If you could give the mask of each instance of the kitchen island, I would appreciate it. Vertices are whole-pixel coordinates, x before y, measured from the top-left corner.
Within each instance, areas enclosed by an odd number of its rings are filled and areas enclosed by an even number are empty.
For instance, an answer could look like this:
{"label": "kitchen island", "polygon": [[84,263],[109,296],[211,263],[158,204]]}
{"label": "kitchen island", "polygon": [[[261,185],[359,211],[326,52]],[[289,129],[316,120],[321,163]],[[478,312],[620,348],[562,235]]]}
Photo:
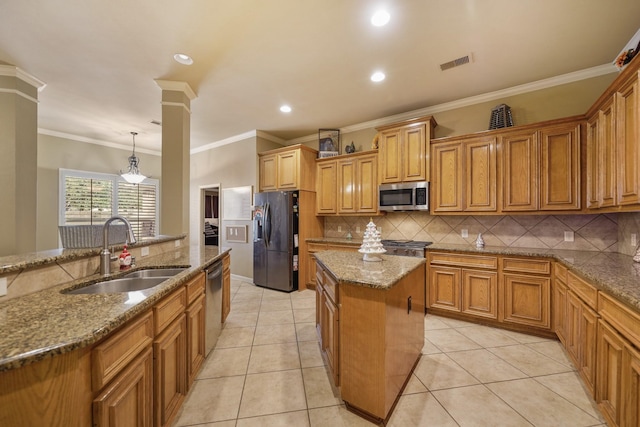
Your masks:
{"label": "kitchen island", "polygon": [[425,259],[418,258],[381,255],[381,262],[364,262],[361,254],[339,251],[323,251],[315,254],[317,260],[316,321],[322,352],[328,363],[335,385],[340,387],[342,399],[350,410],[372,421],[380,423],[388,419],[399,396],[420,357],[424,341]]}

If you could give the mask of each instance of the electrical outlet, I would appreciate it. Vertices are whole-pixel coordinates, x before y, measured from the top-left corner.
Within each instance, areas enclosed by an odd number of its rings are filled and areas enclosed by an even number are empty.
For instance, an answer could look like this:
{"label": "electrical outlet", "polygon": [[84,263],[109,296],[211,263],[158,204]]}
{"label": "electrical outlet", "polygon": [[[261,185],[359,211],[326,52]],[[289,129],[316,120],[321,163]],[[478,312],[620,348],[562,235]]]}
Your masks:
{"label": "electrical outlet", "polygon": [[637,234],[635,233],[631,233],[631,237],[630,241],[631,246],[636,247],[637,245]]}
{"label": "electrical outlet", "polygon": [[338,226],[337,230],[338,228],[338,232],[342,232],[342,227],[340,226]]}
{"label": "electrical outlet", "polygon": [[180,240],[175,240],[175,245],[176,249],[178,246],[179,248],[181,244]]}
{"label": "electrical outlet", "polygon": [[150,255],[149,254],[149,247],[147,246],[145,246],[141,248],[141,255],[142,257]]}
{"label": "electrical outlet", "polygon": [[376,227],[378,232],[381,234],[382,234],[382,227],[380,226],[378,227]]}
{"label": "electrical outlet", "polygon": [[8,291],[7,290],[7,279],[5,276],[4,278],[0,278],[0,296],[6,296]]}
{"label": "electrical outlet", "polygon": [[574,232],[572,231],[564,231],[564,241],[567,242],[574,242]]}
{"label": "electrical outlet", "polygon": [[462,229],[461,232],[461,237],[464,238],[468,238],[469,234],[468,236],[468,229]]}
{"label": "electrical outlet", "polygon": [[360,230],[360,226],[356,226],[356,233],[360,233],[361,229]]}

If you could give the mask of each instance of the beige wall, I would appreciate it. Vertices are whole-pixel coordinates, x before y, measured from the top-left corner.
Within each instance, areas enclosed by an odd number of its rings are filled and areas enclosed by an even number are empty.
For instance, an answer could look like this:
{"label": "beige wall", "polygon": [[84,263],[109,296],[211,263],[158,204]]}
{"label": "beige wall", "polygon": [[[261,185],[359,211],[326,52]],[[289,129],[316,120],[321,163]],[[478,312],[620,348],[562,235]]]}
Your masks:
{"label": "beige wall", "polygon": [[[273,148],[272,143],[255,137],[247,139],[191,155],[191,174],[190,197],[191,208],[190,225],[190,234],[193,242],[200,240],[201,244],[203,239],[200,222],[203,215],[203,209],[201,205],[201,188],[219,183],[222,195],[225,188],[253,186],[253,193],[257,192],[258,182],[257,153]],[[253,253],[252,240],[253,230],[251,221],[225,220],[223,213],[224,207],[224,195],[221,199],[221,213],[219,233],[219,245],[232,248],[231,255],[231,270],[232,274],[249,278],[253,278]],[[225,240],[225,229],[226,225],[248,225],[248,243],[230,243]]]}
{"label": "beige wall", "polygon": [[[72,169],[92,172],[116,174],[128,165],[127,159],[131,152],[127,149],[120,149],[85,143],[47,135],[38,134],[38,166],[37,234],[36,251],[42,251],[58,247],[58,218],[59,168]],[[144,153],[140,153],[137,149],[136,154],[140,160],[140,169],[146,175],[156,179],[160,179],[161,169],[161,157]]]}

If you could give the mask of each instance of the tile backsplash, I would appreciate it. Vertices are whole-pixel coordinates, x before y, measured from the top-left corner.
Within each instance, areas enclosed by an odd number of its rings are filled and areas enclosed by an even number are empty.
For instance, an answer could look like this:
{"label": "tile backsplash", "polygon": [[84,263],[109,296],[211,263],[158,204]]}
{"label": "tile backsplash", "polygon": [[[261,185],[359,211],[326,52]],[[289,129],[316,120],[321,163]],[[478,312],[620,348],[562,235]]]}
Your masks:
{"label": "tile backsplash", "polygon": [[[473,216],[467,215],[445,216],[434,216],[424,212],[399,212],[377,217],[325,217],[324,237],[343,237],[350,231],[354,239],[361,239],[367,224],[371,218],[381,231],[382,239],[408,239],[457,244],[473,243],[481,232],[486,246],[544,248],[611,252],[620,252],[633,256],[635,249],[630,246],[630,233],[636,232],[640,242],[640,213],[577,215],[530,215],[508,216]],[[573,233],[573,242],[565,242],[564,236],[567,231]],[[468,238],[461,237],[463,229],[468,231]]]}

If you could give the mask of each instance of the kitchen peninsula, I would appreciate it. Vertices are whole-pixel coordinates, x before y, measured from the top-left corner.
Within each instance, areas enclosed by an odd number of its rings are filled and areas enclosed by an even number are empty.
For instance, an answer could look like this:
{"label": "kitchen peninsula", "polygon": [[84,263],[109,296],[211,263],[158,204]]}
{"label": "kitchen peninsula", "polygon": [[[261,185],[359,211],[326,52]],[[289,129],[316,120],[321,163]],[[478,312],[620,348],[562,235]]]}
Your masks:
{"label": "kitchen peninsula", "polygon": [[420,258],[389,256],[383,255],[381,262],[366,262],[361,259],[363,254],[331,250],[317,252],[316,323],[323,355],[327,360],[335,385],[341,387],[341,396],[348,408],[362,416],[376,422],[384,421],[389,417],[396,401],[419,359],[424,342],[425,260]]}

